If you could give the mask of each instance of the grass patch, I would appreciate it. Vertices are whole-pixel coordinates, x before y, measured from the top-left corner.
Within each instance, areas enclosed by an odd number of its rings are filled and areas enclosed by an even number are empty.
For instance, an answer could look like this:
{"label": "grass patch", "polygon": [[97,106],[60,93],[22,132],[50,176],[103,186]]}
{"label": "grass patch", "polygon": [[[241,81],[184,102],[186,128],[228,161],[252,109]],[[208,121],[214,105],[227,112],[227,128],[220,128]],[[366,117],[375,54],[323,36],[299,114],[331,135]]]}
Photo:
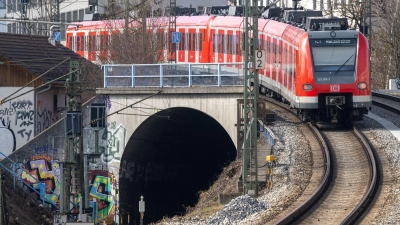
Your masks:
{"label": "grass patch", "polygon": [[216,204],[218,205],[212,205],[208,207],[202,208],[197,208],[192,211],[185,216],[193,217],[198,216],[199,216],[203,218],[207,218],[212,215],[220,211],[225,206],[221,204]]}

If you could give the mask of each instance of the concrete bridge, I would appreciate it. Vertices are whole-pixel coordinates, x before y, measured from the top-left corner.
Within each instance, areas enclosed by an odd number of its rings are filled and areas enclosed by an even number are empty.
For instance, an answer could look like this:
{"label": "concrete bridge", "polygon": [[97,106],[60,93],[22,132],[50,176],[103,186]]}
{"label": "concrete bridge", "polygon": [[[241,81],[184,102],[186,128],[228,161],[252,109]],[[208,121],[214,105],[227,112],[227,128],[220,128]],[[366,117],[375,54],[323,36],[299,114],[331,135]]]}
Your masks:
{"label": "concrete bridge", "polygon": [[[101,154],[98,159],[89,160],[89,198],[99,201],[98,215],[102,218],[109,216],[115,217],[116,207],[122,222],[126,223],[128,217],[139,220],[138,202],[143,194],[146,204],[145,223],[153,222],[165,216],[171,216],[196,203],[200,191],[207,190],[225,166],[237,157],[238,135],[237,127],[239,111],[238,100],[243,98],[243,80],[241,64],[198,64],[194,65],[174,64],[162,65],[103,65],[105,87],[96,91],[98,96],[85,104],[82,111],[83,121],[83,150],[85,154],[93,153],[97,149]],[[69,153],[65,142],[65,117],[10,155],[10,159],[35,173],[36,168],[30,165],[46,165],[45,177],[40,177],[43,172],[37,173],[40,180],[31,182],[47,182],[51,178],[54,194],[47,196],[37,196],[50,206],[57,205],[57,195],[62,195],[60,188],[63,182],[60,178],[60,173],[66,176],[72,176],[71,185],[72,194],[78,194],[79,179],[73,177],[78,173],[73,171],[66,175],[62,165]],[[105,105],[107,127],[100,129],[91,127],[90,123],[94,105]],[[12,162],[2,160],[7,167],[12,168]],[[23,180],[25,171],[18,170]],[[74,196],[68,196],[71,201]]]}
{"label": "concrete bridge", "polygon": [[[109,161],[108,166],[120,167],[119,182],[120,203],[136,206],[138,200],[142,194],[149,203],[145,203],[149,208],[146,212],[149,218],[161,218],[166,215],[174,215],[177,211],[181,211],[183,202],[187,205],[194,204],[197,199],[197,192],[207,189],[225,165],[236,158],[238,108],[238,99],[243,98],[243,87],[197,87],[183,88],[163,88],[162,92],[158,94],[160,88],[107,88],[96,91],[103,96],[107,96],[108,115],[107,120],[114,130],[125,130],[126,146],[123,150],[123,139],[120,143],[120,146],[108,160],[114,157],[115,161]],[[131,213],[136,213],[137,209],[133,209]]]}

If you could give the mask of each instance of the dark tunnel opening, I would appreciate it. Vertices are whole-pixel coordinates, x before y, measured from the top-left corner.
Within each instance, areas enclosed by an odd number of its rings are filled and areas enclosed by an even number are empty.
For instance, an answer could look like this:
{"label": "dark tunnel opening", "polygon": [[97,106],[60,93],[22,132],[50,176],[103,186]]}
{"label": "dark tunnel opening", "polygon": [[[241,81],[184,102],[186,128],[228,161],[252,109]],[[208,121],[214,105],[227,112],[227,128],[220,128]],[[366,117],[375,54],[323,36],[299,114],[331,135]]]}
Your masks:
{"label": "dark tunnel opening", "polygon": [[236,149],[229,135],[215,119],[198,110],[179,107],[161,111],[150,117],[139,126],[130,138],[122,156],[119,183],[119,200],[120,214],[123,224],[139,224],[140,220],[139,205],[140,197],[144,196],[145,210],[143,221],[145,224],[158,221],[164,217],[171,217],[185,212],[186,207],[193,206],[197,203],[199,191],[208,190],[225,166],[236,158]]}

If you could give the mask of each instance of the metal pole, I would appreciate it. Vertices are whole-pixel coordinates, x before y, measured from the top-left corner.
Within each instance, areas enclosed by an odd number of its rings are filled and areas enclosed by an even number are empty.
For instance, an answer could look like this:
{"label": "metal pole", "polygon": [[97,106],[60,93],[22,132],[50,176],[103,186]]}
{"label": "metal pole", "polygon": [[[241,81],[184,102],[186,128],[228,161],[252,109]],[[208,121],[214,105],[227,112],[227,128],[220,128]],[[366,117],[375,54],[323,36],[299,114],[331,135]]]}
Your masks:
{"label": "metal pole", "polygon": [[244,40],[244,116],[244,143],[242,169],[243,193],[254,197],[258,196],[258,180],[257,175],[258,171],[257,166],[257,121],[258,83],[258,71],[256,68],[256,59],[255,52],[258,48],[258,0],[245,0],[245,31],[243,36]]}

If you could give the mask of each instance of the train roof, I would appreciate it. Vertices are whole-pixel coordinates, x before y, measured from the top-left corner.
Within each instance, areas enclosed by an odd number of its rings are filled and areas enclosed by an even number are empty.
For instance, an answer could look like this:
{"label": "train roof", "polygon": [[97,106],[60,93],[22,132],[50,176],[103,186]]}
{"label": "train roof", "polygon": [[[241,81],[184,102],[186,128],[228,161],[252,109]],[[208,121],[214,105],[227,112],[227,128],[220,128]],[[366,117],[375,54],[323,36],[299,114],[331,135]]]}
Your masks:
{"label": "train roof", "polygon": [[218,16],[213,20],[212,27],[216,27],[233,28],[240,28],[240,27],[244,20],[244,17],[226,16]]}
{"label": "train roof", "polygon": [[210,20],[214,19],[214,17],[213,15],[207,16],[209,15],[203,15],[199,16],[181,16],[177,17],[176,22],[177,23],[182,26],[193,26],[206,25]]}

